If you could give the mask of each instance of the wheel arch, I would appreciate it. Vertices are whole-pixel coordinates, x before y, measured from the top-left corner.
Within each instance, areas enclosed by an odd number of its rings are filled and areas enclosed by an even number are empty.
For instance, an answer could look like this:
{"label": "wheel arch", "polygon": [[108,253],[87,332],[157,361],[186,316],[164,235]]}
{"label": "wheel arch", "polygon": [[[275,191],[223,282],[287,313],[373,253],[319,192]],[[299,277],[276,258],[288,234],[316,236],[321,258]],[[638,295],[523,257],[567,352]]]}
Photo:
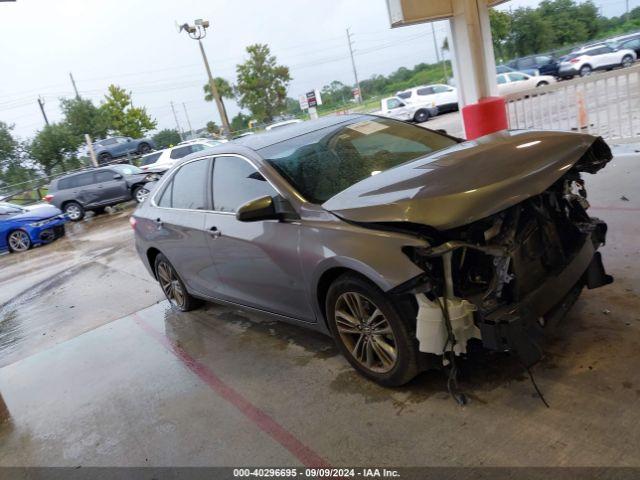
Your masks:
{"label": "wheel arch", "polygon": [[146,254],[147,259],[149,263],[150,269],[150,270],[157,281],[157,276],[155,266],[155,262],[157,257],[161,252],[160,250],[155,247],[151,247],[147,249]]}

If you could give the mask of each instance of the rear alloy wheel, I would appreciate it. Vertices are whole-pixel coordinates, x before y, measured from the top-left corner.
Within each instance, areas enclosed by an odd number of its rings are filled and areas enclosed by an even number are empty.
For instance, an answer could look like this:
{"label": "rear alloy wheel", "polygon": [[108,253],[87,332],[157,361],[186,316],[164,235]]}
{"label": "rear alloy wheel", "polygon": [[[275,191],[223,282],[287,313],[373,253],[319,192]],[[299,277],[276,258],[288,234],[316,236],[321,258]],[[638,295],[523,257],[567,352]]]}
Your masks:
{"label": "rear alloy wheel", "polygon": [[585,65],[580,68],[579,73],[580,77],[582,77],[590,75],[592,73],[592,69],[589,65]]}
{"label": "rear alloy wheel", "polygon": [[25,231],[21,230],[15,230],[9,235],[8,240],[9,247],[11,251],[16,252],[23,252],[28,250],[31,246],[31,240],[29,236]]}
{"label": "rear alloy wheel", "polygon": [[535,86],[540,87],[541,87],[549,85],[550,84],[546,81],[541,81]]}
{"label": "rear alloy wheel", "polygon": [[327,295],[326,308],[329,326],[338,347],[353,367],[363,375],[385,386],[399,386],[411,380],[418,372],[418,359],[417,342],[415,338],[415,327],[411,327],[406,315],[399,314],[396,305],[378,288],[359,276],[348,274],[341,277],[332,284]]}
{"label": "rear alloy wheel", "polygon": [[184,284],[171,264],[164,255],[158,253],[155,263],[155,270],[157,279],[167,299],[172,307],[184,312],[192,310],[199,306],[200,301],[189,294]]}
{"label": "rear alloy wheel", "polygon": [[428,111],[423,109],[418,111],[414,114],[414,121],[417,123],[422,123],[427,121],[430,117],[430,115]]}
{"label": "rear alloy wheel", "polygon": [[633,63],[633,59],[631,56],[627,55],[622,59],[622,67],[625,68],[630,67]]}
{"label": "rear alloy wheel", "polygon": [[104,164],[109,162],[113,159],[112,155],[106,152],[102,153],[98,156],[99,164]]}
{"label": "rear alloy wheel", "polygon": [[64,207],[64,211],[71,221],[77,222],[83,219],[85,214],[84,208],[76,202],[68,202]]}

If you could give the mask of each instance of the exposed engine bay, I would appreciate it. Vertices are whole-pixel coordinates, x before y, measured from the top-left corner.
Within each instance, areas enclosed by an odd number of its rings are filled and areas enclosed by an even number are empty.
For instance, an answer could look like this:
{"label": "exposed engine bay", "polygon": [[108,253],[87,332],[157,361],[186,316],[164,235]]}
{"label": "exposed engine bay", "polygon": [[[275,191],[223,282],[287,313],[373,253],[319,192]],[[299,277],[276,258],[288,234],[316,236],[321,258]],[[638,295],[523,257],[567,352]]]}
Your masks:
{"label": "exposed engine bay", "polygon": [[418,300],[417,333],[421,351],[441,355],[448,351],[464,354],[468,338],[479,338],[487,349],[514,352],[528,367],[542,358],[538,341],[547,327],[561,318],[576,300],[583,287],[596,288],[612,282],[613,278],[605,273],[598,248],[605,243],[607,224],[587,214],[589,206],[585,185],[581,172],[595,173],[611,159],[611,152],[604,141],[597,139],[584,155],[556,181],[542,192],[504,210],[467,225],[444,231],[417,228],[430,244],[427,248],[408,248],[405,253],[426,273],[395,289],[397,293],[413,292]]}

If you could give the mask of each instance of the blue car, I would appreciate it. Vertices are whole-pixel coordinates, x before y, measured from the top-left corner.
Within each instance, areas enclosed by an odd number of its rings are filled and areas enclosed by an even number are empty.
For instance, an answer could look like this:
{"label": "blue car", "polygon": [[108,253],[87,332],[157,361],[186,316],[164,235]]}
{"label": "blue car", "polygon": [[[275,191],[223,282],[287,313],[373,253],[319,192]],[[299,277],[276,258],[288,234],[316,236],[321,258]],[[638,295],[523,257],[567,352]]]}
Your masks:
{"label": "blue car", "polygon": [[9,203],[0,202],[0,253],[8,251],[15,252],[23,252],[34,246],[49,243],[58,238],[63,236],[65,232],[65,224],[69,219],[57,208],[51,205],[37,205],[24,207]]}
{"label": "blue car", "polygon": [[94,151],[100,164],[108,163],[115,158],[122,157],[128,155],[143,155],[155,149],[155,143],[149,138],[133,139],[130,137],[122,137],[111,137],[103,140],[97,141],[93,144]]}

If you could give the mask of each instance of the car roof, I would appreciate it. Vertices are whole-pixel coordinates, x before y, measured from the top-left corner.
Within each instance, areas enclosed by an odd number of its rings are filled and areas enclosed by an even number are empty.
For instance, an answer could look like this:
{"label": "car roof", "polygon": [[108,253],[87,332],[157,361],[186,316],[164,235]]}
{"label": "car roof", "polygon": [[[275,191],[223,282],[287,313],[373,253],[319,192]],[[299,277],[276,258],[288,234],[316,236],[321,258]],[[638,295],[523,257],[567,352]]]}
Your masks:
{"label": "car roof", "polygon": [[287,129],[275,129],[250,135],[235,139],[230,142],[215,147],[208,151],[224,150],[224,146],[230,147],[230,144],[240,145],[253,150],[258,150],[268,146],[272,145],[331,126],[351,121],[358,118],[368,118],[368,115],[356,114],[351,114],[347,115],[339,115],[327,116],[314,120],[310,120],[292,124]]}

